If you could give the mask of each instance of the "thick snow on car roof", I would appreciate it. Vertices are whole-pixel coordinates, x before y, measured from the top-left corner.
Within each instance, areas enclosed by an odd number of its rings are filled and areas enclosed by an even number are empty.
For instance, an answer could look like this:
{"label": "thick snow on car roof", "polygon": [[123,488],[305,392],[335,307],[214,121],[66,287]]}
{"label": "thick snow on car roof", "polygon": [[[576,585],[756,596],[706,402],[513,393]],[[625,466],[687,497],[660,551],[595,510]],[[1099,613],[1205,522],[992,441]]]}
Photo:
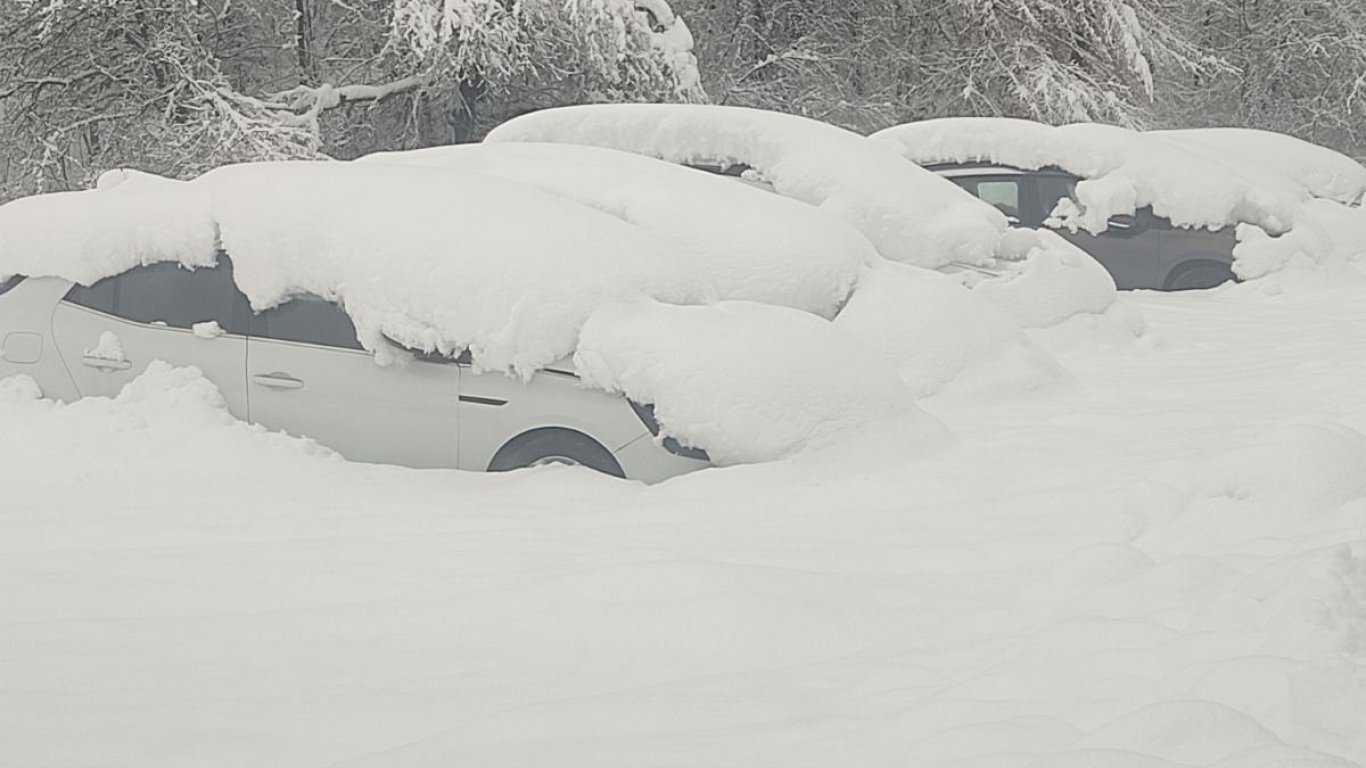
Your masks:
{"label": "thick snow on car roof", "polygon": [[[192,268],[212,265],[220,247],[233,256],[235,281],[259,311],[307,292],[338,302],[354,320],[361,343],[385,357],[393,355],[384,337],[414,349],[471,350],[476,366],[524,375],[575,352],[593,359],[593,383],[609,390],[653,395],[663,432],[710,451],[722,463],[776,458],[897,414],[918,434],[924,424],[893,369],[872,354],[859,354],[857,340],[822,318],[784,306],[757,315],[738,301],[724,309],[698,305],[689,313],[666,313],[658,304],[709,305],[721,298],[705,268],[725,261],[688,259],[670,241],[645,229],[551,192],[493,176],[377,163],[266,163],[223,167],[183,184],[135,174],[100,190],[39,196],[0,206],[0,274],[48,275],[89,283],[148,262],[177,261]],[[597,322],[596,346],[580,344],[580,329],[601,314],[651,320],[626,329]],[[674,370],[720,371],[705,389],[669,380]],[[671,365],[640,365],[641,350],[670,357]],[[835,269],[828,297],[847,289],[848,276]],[[735,375],[737,342],[744,346],[745,375]],[[798,304],[811,302],[808,286],[800,287]],[[727,404],[719,422],[715,405]],[[812,334],[813,321],[827,332]]]}
{"label": "thick snow on car roof", "polygon": [[852,132],[803,117],[762,110],[712,105],[649,104],[576,105],[526,114],[495,128],[487,138],[487,142],[554,142],[608,147],[676,162],[742,164],[759,173],[781,195],[815,205],[847,221],[866,235],[885,257],[931,268],[954,263],[985,265],[994,257],[999,238],[1008,225],[1001,214],[948,182],[912,164],[897,162],[894,154]]}
{"label": "thick snow on car roof", "polygon": [[485,174],[533,185],[630,222],[670,242],[689,264],[698,268],[721,299],[749,300],[798,308],[831,318],[853,287],[860,267],[878,258],[873,246],[860,232],[839,219],[801,203],[725,179],[644,156],[593,146],[537,143],[459,145],[370,155],[358,162],[414,165]]}
{"label": "thick snow on car roof", "polygon": [[1345,251],[1356,251],[1355,232],[1346,237],[1336,223],[1340,217],[1323,215],[1324,206],[1312,198],[1325,196],[1335,203],[1355,203],[1366,189],[1366,170],[1344,156],[1284,136],[1246,131],[1211,131],[1142,132],[1094,123],[1053,126],[1018,119],[994,118],[946,118],[899,125],[873,134],[871,138],[897,149],[903,156],[920,164],[992,162],[1028,169],[1058,167],[1086,179],[1076,187],[1077,206],[1063,202],[1055,214],[1064,224],[1101,233],[1110,218],[1147,206],[1179,226],[1201,229],[1240,225],[1235,270],[1245,278],[1262,276],[1302,256],[1321,263]]}
{"label": "thick snow on car roof", "polygon": [[1366,167],[1342,153],[1284,134],[1247,128],[1201,128],[1152,131],[1148,133],[1199,152],[1213,152],[1237,157],[1241,163],[1261,167],[1285,175],[1304,188],[1313,196],[1351,205],[1360,203],[1366,194]]}

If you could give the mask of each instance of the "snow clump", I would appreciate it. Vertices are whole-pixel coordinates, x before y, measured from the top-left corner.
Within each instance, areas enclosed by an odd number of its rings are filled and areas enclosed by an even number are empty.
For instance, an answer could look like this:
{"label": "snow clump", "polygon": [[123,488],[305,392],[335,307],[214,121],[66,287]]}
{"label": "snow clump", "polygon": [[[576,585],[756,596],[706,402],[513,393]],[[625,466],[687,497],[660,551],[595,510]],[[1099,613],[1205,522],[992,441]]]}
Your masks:
{"label": "snow clump", "polygon": [[860,268],[878,256],[863,234],[839,219],[801,203],[722,178],[644,156],[591,146],[535,143],[470,144],[370,155],[358,162],[420,166],[495,176],[546,190],[624,220],[668,241],[691,266],[699,269],[721,299],[747,300],[798,308],[830,319],[848,296]]}
{"label": "snow clump", "polygon": [[914,406],[901,379],[839,326],[809,314],[786,308],[747,302],[724,302],[708,306],[677,306],[642,302],[604,306],[585,323],[575,361],[579,373],[591,384],[641,402],[657,403],[655,414],[664,431],[687,445],[705,447],[714,462],[722,465],[779,459],[803,449],[819,449],[852,432],[888,422],[904,424],[909,440],[933,431],[928,418]]}

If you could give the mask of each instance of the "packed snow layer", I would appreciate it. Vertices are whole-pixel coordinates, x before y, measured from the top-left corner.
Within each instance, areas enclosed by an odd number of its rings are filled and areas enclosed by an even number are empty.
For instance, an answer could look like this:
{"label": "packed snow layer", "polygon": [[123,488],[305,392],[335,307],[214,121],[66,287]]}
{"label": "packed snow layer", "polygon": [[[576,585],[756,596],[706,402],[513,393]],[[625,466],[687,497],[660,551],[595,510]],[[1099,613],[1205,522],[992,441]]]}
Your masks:
{"label": "packed snow layer", "polygon": [[851,439],[872,426],[899,422],[905,425],[904,440],[914,442],[935,431],[913,403],[900,377],[839,326],[815,316],[787,308],[744,302],[686,307],[644,302],[603,307],[584,326],[575,360],[577,370],[587,383],[641,402],[657,403],[655,413],[663,431],[686,445],[704,446],[714,462],[721,465],[772,460]]}
{"label": "packed snow layer", "polygon": [[370,155],[359,162],[423,166],[496,176],[547,190],[627,221],[667,240],[708,282],[721,299],[747,300],[793,307],[830,318],[845,301],[860,268],[878,256],[864,235],[844,222],[804,204],[719,177],[636,154],[582,145],[524,143],[461,145]]}
{"label": "packed snow layer", "polygon": [[638,766],[646,764],[776,766],[871,765],[1204,768],[1366,766],[1366,405],[1358,394],[1366,371],[1366,285],[1307,272],[1294,284],[1284,272],[1265,282],[1183,294],[1129,293],[1118,304],[1147,317],[1151,344],[1070,346],[1062,355],[1077,384],[1032,398],[929,398],[924,407],[956,431],[957,446],[914,462],[879,467],[881,448],[865,446],[864,463],[831,468],[817,450],[780,463],[708,470],[648,488],[565,467],[486,475],[348,464],[310,444],[233,422],[212,387],[191,371],[156,367],[117,398],[52,404],[24,377],[0,380],[0,764],[40,767],[69,765]]}
{"label": "packed snow layer", "polygon": [[1322,264],[1339,257],[1339,248],[1309,202],[1316,196],[1326,196],[1341,202],[1356,202],[1366,190],[1366,170],[1345,156],[1286,137],[1253,132],[1185,131],[1144,133],[1107,125],[1077,124],[1054,127],[1019,119],[987,118],[945,118],[896,126],[873,134],[872,140],[887,144],[918,164],[992,162],[1028,169],[1057,167],[1084,178],[1076,187],[1077,205],[1064,200],[1054,212],[1060,224],[1097,233],[1104,231],[1110,218],[1147,207],[1181,227],[1214,229],[1237,225],[1240,243],[1235,249],[1234,271],[1245,279],[1258,278],[1298,260]]}
{"label": "packed snow layer", "polygon": [[496,127],[485,140],[489,142],[551,142],[600,146],[646,155],[677,163],[740,164],[747,166],[781,195],[815,205],[843,219],[864,233],[885,257],[931,268],[957,263],[989,265],[1007,221],[1001,213],[934,174],[895,159],[886,149],[849,131],[803,117],[762,110],[713,105],[648,104],[576,105],[526,114]]}

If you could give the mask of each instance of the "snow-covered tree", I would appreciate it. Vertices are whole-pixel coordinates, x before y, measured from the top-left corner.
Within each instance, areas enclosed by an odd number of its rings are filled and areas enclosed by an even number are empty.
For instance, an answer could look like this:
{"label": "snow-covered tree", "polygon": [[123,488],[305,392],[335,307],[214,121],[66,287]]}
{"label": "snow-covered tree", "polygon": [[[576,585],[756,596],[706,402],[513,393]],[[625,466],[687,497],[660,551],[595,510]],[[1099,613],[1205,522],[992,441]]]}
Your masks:
{"label": "snow-covered tree", "polygon": [[1359,153],[1366,153],[1366,3],[1340,0],[1192,0],[1178,21],[1192,30],[1192,39],[1205,50],[1227,61],[1230,67],[1212,76],[1173,77],[1161,84],[1165,122],[1198,125],[1220,124],[1253,126],[1291,133]]}
{"label": "snow-covered tree", "polygon": [[644,100],[698,100],[703,99],[688,26],[662,0],[219,0],[0,0],[0,198],[27,191],[85,185],[95,172],[125,163],[179,176],[234,160],[314,157],[468,139],[510,112],[579,101]]}
{"label": "snow-covered tree", "polygon": [[1166,7],[1155,0],[812,0],[800,4],[778,0],[710,0],[701,55],[714,69],[710,89],[715,97],[738,103],[793,104],[809,115],[828,117],[855,127],[873,127],[900,120],[955,114],[1004,114],[1052,121],[1105,120],[1127,124],[1142,123],[1153,100],[1157,67],[1196,72],[1217,64],[1189,44],[1184,31],[1166,22]]}

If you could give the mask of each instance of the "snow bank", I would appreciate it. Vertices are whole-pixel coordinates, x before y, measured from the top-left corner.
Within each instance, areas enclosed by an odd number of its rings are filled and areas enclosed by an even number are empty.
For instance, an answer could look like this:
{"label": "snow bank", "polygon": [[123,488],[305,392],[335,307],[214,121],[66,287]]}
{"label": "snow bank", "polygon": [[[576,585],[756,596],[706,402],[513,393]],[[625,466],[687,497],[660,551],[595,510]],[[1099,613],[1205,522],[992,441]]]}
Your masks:
{"label": "snow bank", "polygon": [[662,431],[688,445],[705,447],[715,462],[721,465],[779,459],[805,448],[819,449],[860,430],[890,422],[908,422],[907,440],[915,439],[916,422],[923,419],[898,377],[837,325],[792,309],[745,302],[725,302],[709,306],[680,307],[653,303],[620,304],[601,308],[584,327],[574,363],[586,382],[641,402],[654,402]]}
{"label": "snow bank", "polygon": [[804,204],[719,177],[639,155],[604,148],[562,144],[510,143],[506,144],[470,144],[370,155],[359,162],[422,166],[497,176],[544,189],[634,224],[670,242],[691,268],[695,268],[721,299],[747,300],[793,307],[831,318],[846,299],[860,267],[878,257],[867,239],[844,222]]}
{"label": "snow bank", "polygon": [[991,262],[1006,222],[1002,214],[943,179],[912,164],[898,162],[885,149],[849,131],[806,118],[762,110],[711,105],[646,104],[578,105],[536,112],[513,119],[489,132],[487,142],[552,142],[595,145],[656,157],[671,162],[741,164],[748,166],[781,194],[822,208],[855,226],[888,258],[933,268],[956,262],[983,265]]}
{"label": "snow bank", "polygon": [[141,388],[142,398],[39,401],[31,379],[0,379],[0,598],[5,684],[0,690],[0,755],[12,765],[251,765],[632,767],[660,763],[765,767],[872,765],[1068,768],[1349,768],[1366,765],[1366,446],[1361,381],[1366,380],[1366,285],[1319,287],[1272,297],[1253,290],[1124,294],[1119,306],[1141,308],[1162,345],[1074,349],[1066,360],[1081,383],[1047,398],[936,400],[928,407],[958,433],[958,444],[924,460],[879,466],[881,451],[857,441],[864,464],[835,471],[814,452],[775,464],[702,472],[656,487],[603,481],[572,467],[493,475],[354,464],[309,454],[307,443],[226,422],[199,378],[181,372]]}
{"label": "snow bank", "polygon": [[948,387],[980,394],[1045,390],[1069,381],[1070,377],[1053,358],[1032,345],[1023,335],[1018,324],[986,298],[989,292],[966,290],[949,275],[892,262],[884,262],[863,272],[858,289],[836,319],[834,324],[895,367],[912,392],[921,397],[936,394]]}
{"label": "snow bank", "polygon": [[1366,190],[1366,169],[1341,155],[1283,137],[1252,132],[1139,132],[1106,125],[1078,124],[1054,127],[1017,119],[983,118],[947,118],[895,126],[874,134],[871,139],[889,145],[919,164],[991,161],[1027,169],[1058,167],[1085,179],[1076,187],[1077,206],[1063,200],[1054,214],[1062,225],[1100,233],[1114,215],[1132,214],[1137,208],[1151,206],[1154,212],[1185,228],[1217,228],[1239,225],[1234,270],[1245,279],[1261,277],[1301,258],[1321,265],[1337,256],[1337,246],[1309,203],[1315,195],[1327,195],[1340,202],[1356,202]]}

